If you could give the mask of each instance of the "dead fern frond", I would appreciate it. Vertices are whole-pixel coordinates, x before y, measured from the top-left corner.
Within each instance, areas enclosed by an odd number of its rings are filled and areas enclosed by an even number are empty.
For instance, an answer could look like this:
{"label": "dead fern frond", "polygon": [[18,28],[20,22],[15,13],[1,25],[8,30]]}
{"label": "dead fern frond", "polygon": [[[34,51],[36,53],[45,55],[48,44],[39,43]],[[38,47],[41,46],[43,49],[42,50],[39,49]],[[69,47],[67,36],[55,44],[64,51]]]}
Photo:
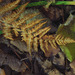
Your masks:
{"label": "dead fern frond", "polygon": [[[24,10],[26,6],[28,3],[27,3],[23,5],[18,9],[17,8],[16,12],[14,12],[11,14],[2,18],[3,25],[3,29],[4,37],[11,40],[14,40],[13,36],[15,35],[15,37],[18,37],[20,34],[21,38],[22,36],[21,41],[24,41],[27,45],[27,49],[31,56],[32,48],[33,48],[35,52],[38,52],[38,46],[40,46],[41,50],[45,53],[49,51],[50,51],[50,46],[56,49],[58,48],[58,45],[65,45],[69,43],[74,43],[75,41],[75,40],[68,38],[63,37],[61,34],[55,36],[53,35],[46,35],[46,33],[52,28],[48,27],[42,28],[43,25],[47,23],[47,21],[43,21],[46,19],[40,19],[34,20],[27,24],[26,25],[26,21],[40,14],[38,13],[30,14],[26,15],[22,18],[18,20],[18,19],[20,15]],[[13,31],[13,35],[12,33]]]}
{"label": "dead fern frond", "polygon": [[[47,47],[48,45],[47,43],[49,43],[53,48],[57,49],[58,47],[57,45],[65,45],[70,43],[75,43],[75,40],[72,39],[68,37],[64,37],[63,35],[59,34],[55,36],[54,35],[46,35],[43,37],[43,40],[45,40],[46,43],[46,47],[49,48]],[[47,49],[47,50],[49,50]]]}
{"label": "dead fern frond", "polygon": [[4,37],[8,39],[13,40],[12,35],[10,32],[11,32],[11,29],[6,27],[3,27],[3,29]]}
{"label": "dead fern frond", "polygon": [[24,29],[22,30],[29,28],[30,28],[44,20],[45,19],[36,19],[38,20],[34,20],[28,24],[21,27],[21,29]]}
{"label": "dead fern frond", "polygon": [[[32,50],[31,52],[33,46],[34,50],[35,51],[37,52],[38,50],[38,46],[40,38],[39,38],[41,35],[41,39],[50,29],[50,27],[45,27],[47,28],[40,29],[45,23],[46,25],[46,22],[40,23],[39,22],[43,20],[45,19],[42,19],[38,20],[32,21],[31,25],[30,23],[22,27],[21,28],[22,33],[21,31],[22,41],[25,41],[27,45],[27,48],[30,54],[31,54]],[[40,24],[38,25],[33,28],[34,24],[35,26],[36,24]],[[30,29],[29,30],[29,28],[30,28]],[[43,33],[44,32],[46,33]],[[43,49],[43,51],[44,51],[44,50]]]}
{"label": "dead fern frond", "polygon": [[[54,48],[57,49],[58,48],[56,42],[54,35],[45,35],[43,38],[43,40],[47,41],[46,42],[46,46],[48,46],[47,42],[48,43]],[[47,50],[48,50],[48,49],[47,48]]]}
{"label": "dead fern frond", "polygon": [[65,37],[60,34],[58,35],[57,35],[55,39],[58,45],[65,45],[69,43],[75,43],[75,40],[72,39],[68,37]]}
{"label": "dead fern frond", "polygon": [[[21,0],[17,0],[13,2],[6,5],[0,9],[0,15],[4,14],[6,12],[11,10],[15,8]],[[1,1],[3,0],[0,0]]]}
{"label": "dead fern frond", "polygon": [[[32,51],[31,51],[33,47],[36,52],[38,51],[38,45],[40,42],[38,41],[43,39],[42,38],[50,29],[50,27],[45,27],[47,28],[40,29],[43,25],[47,23],[47,21],[45,22],[41,22],[45,20],[46,19],[39,19],[32,21],[28,24],[26,24],[26,21],[29,19],[33,18],[35,16],[39,15],[39,13],[30,14],[26,15],[22,18],[17,21],[16,19],[18,19],[18,18],[22,12],[23,12],[25,7],[28,3],[27,3],[23,5],[18,9],[17,10],[17,11],[12,13],[12,14],[6,16],[2,18],[3,25],[3,29],[4,37],[8,39],[13,40],[13,36],[12,32],[14,32],[14,33],[17,38],[19,34],[20,36],[20,33],[22,37],[22,41],[26,42],[27,46],[27,48],[30,54],[31,54]],[[41,50],[44,51],[46,50]],[[40,45],[41,47],[41,44]]]}
{"label": "dead fern frond", "polygon": [[16,12],[14,12],[11,14],[2,18],[3,22],[10,24],[12,22],[17,19],[24,10],[26,6],[28,3],[27,3],[23,5],[18,9],[17,8]]}

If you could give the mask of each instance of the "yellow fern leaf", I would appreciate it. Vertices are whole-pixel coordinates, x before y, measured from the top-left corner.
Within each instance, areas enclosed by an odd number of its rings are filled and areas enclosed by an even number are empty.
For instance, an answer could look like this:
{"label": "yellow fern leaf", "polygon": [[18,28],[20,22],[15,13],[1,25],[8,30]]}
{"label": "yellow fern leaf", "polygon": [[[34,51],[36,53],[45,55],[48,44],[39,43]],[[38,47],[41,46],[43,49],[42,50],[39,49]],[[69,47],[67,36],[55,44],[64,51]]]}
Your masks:
{"label": "yellow fern leaf", "polygon": [[39,35],[41,36],[41,33],[43,37],[44,34],[42,34],[45,30],[47,32],[51,29],[48,27],[41,29],[32,35],[35,37]]}
{"label": "yellow fern leaf", "polygon": [[38,52],[38,43],[39,45],[38,41],[38,37],[35,37],[33,41],[33,46],[35,51]]}
{"label": "yellow fern leaf", "polygon": [[22,32],[21,31],[22,41],[25,41],[25,43],[27,38],[27,34],[26,30],[21,30]]}
{"label": "yellow fern leaf", "polygon": [[21,28],[21,29],[25,29],[30,28],[42,21],[45,19],[36,19],[38,20],[34,20],[30,22],[30,23],[25,25],[22,27]]}
{"label": "yellow fern leaf", "polygon": [[69,43],[75,43],[75,40],[72,39],[68,37],[65,37],[60,34],[58,34],[55,39],[58,45],[65,45]]}
{"label": "yellow fern leaf", "polygon": [[43,40],[47,40],[50,45],[54,48],[57,49],[58,48],[56,43],[55,38],[53,35],[45,35],[43,38]]}
{"label": "yellow fern leaf", "polygon": [[12,35],[10,32],[11,32],[11,29],[6,27],[3,27],[3,29],[4,37],[8,39],[13,40]]}
{"label": "yellow fern leaf", "polygon": [[40,39],[39,42],[40,42],[40,46],[41,50],[45,53],[44,44],[43,43],[43,39]]}
{"label": "yellow fern leaf", "polygon": [[42,34],[40,34],[39,38],[43,37],[51,28],[49,26],[46,30],[42,29],[44,30]]}
{"label": "yellow fern leaf", "polygon": [[33,43],[32,36],[33,35],[29,34],[26,40],[27,48],[28,50],[30,55],[31,55],[32,43]]}
{"label": "yellow fern leaf", "polygon": [[[48,44],[49,44],[47,39],[44,40],[43,37],[51,28],[50,27],[46,27],[42,29],[41,28],[43,25],[47,23],[47,21],[45,22],[41,22],[46,19],[39,19],[32,21],[28,24],[25,23],[27,20],[33,18],[35,16],[39,15],[39,13],[25,15],[25,16],[17,21],[16,19],[18,18],[23,11],[25,7],[28,3],[27,3],[23,5],[15,12],[14,12],[11,14],[2,18],[2,21],[4,25],[3,24],[3,29],[4,37],[8,39],[13,40],[13,38],[11,37],[13,37],[11,32],[13,31],[14,32],[16,37],[18,37],[19,33],[20,33],[22,37],[22,41],[24,41],[27,45],[27,49],[29,52],[31,56],[32,49],[33,47],[35,52],[36,51],[37,53],[38,49],[38,45],[40,45],[41,50],[45,53],[45,47],[48,51],[49,49],[48,48]],[[46,46],[44,44],[45,42]]]}
{"label": "yellow fern leaf", "polygon": [[2,18],[3,22],[8,23],[10,23],[17,19],[24,10],[26,6],[28,3],[25,4],[21,6],[21,7],[16,10],[16,12],[14,12],[11,14]]}
{"label": "yellow fern leaf", "polygon": [[[4,14],[6,12],[11,10],[15,8],[21,0],[17,0],[4,6],[0,9],[0,15]],[[0,1],[1,1],[2,0],[0,0]]]}
{"label": "yellow fern leaf", "polygon": [[47,23],[47,20],[46,22],[40,23],[36,26],[33,26],[35,27],[31,29],[30,32],[31,33],[33,33],[40,29],[43,25]]}
{"label": "yellow fern leaf", "polygon": [[49,50],[48,45],[48,40],[47,39],[43,42],[45,42],[45,47],[47,50],[48,51]]}
{"label": "yellow fern leaf", "polygon": [[[38,14],[36,13],[34,14],[30,14],[26,15],[22,18],[17,21],[13,22],[12,21],[12,25],[13,27],[17,26],[21,26],[22,27],[21,25],[27,21],[25,20],[31,19],[33,17],[38,15],[39,13]],[[25,24],[25,26],[26,26],[26,25]],[[23,28],[24,28],[24,27],[23,26]]]}

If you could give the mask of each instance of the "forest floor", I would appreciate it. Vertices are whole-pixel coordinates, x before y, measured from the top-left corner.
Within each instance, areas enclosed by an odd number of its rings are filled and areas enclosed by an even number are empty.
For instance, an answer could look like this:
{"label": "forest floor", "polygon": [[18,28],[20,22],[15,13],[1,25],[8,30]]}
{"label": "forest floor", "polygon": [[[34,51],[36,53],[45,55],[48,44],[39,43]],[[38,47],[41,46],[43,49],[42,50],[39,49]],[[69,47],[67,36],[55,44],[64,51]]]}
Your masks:
{"label": "forest floor", "polygon": [[[59,49],[56,49],[56,50],[51,48],[51,53],[44,54],[43,51],[42,52],[40,48],[37,48],[40,50],[36,53],[37,52],[32,52],[32,53],[31,57],[27,50],[24,52],[20,52],[22,51],[27,48],[26,47],[25,43],[20,41],[20,40],[11,41],[3,37],[3,35],[0,35],[0,69],[3,69],[4,70],[6,75],[75,75],[75,67],[74,60],[71,64],[66,57],[66,56],[59,47]],[[41,14],[34,18],[33,19],[46,18],[48,22],[44,27],[50,25],[51,29],[48,33],[48,34],[53,35],[51,34],[56,34],[56,32],[60,24],[64,24],[64,23],[68,17],[71,11],[74,10],[75,10],[75,6],[68,5],[64,6],[64,5],[55,6],[51,5],[47,10],[42,6],[33,7],[27,8],[26,9],[24,13],[26,14],[26,13],[30,14],[31,13],[38,13],[40,12]],[[0,4],[0,8],[5,5],[9,3],[15,1],[13,0],[3,0],[2,4],[1,2]],[[42,1],[40,0],[21,0],[20,4],[23,4],[29,1],[31,2]],[[12,11],[8,12],[10,13],[6,13],[6,15],[10,14]],[[0,31],[1,29],[1,22],[0,24]],[[28,23],[30,21],[29,19]],[[1,15],[0,18],[2,17]],[[63,1],[65,0],[63,0],[61,0]],[[66,0],[67,2],[68,0]],[[72,1],[70,0],[68,1]]]}

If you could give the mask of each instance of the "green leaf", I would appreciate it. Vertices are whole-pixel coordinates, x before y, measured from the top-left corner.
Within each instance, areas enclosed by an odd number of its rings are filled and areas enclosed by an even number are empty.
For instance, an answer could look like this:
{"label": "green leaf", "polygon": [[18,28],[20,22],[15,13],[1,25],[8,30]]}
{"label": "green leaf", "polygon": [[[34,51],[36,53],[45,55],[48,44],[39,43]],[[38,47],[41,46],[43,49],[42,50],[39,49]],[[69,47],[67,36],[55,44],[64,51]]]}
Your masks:
{"label": "green leaf", "polygon": [[3,34],[2,30],[1,32],[0,30],[0,34]]}
{"label": "green leaf", "polygon": [[67,59],[71,62],[75,59],[75,43],[71,43],[69,44],[68,44],[64,46],[60,46],[60,47],[62,50],[66,55]]}
{"label": "green leaf", "polygon": [[[70,15],[66,22],[64,23],[66,24],[61,24],[58,29],[56,33],[57,34],[61,34],[65,37],[68,37],[74,40],[75,40],[75,15],[74,17],[71,13]],[[67,44],[64,46],[65,45],[60,46],[61,49],[65,54],[68,60],[71,62],[75,59],[75,43],[69,43],[71,44]]]}

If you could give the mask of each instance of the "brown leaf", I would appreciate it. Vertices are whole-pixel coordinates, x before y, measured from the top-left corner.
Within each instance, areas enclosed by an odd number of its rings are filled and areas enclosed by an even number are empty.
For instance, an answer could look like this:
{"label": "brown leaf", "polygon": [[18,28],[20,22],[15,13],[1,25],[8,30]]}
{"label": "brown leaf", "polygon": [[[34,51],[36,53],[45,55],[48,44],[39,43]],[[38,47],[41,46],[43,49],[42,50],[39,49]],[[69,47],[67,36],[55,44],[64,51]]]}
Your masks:
{"label": "brown leaf", "polygon": [[11,69],[16,71],[19,72],[20,72],[26,69],[26,66],[22,63],[24,62],[22,62],[18,59],[15,57],[8,54],[6,54],[2,52],[0,52],[0,66],[4,65],[8,65]]}
{"label": "brown leaf", "polygon": [[50,45],[48,45],[48,51],[45,47],[45,55],[46,57],[50,57],[51,55],[55,55],[61,50],[58,48],[54,49],[56,48],[54,48]]}
{"label": "brown leaf", "polygon": [[70,64],[70,65],[72,69],[74,74],[75,74],[75,60],[71,63]]}
{"label": "brown leaf", "polygon": [[55,68],[52,72],[52,69],[49,73],[49,75],[64,75],[62,74],[56,69]]}
{"label": "brown leaf", "polygon": [[26,42],[19,41],[21,40],[18,40],[14,41],[10,41],[10,43],[16,47],[21,51],[24,52],[28,52],[27,47],[25,43]]}

